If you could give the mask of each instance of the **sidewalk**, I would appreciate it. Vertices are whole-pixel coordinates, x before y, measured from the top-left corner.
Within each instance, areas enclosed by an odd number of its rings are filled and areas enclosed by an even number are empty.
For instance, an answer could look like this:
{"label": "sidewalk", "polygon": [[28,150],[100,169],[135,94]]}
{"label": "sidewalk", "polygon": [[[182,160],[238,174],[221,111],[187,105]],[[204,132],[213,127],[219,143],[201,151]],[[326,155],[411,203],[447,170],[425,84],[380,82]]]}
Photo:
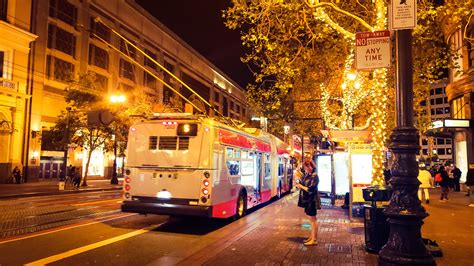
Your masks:
{"label": "sidewalk", "polygon": [[[309,234],[310,229],[307,218],[301,208],[296,207],[297,193],[293,193],[280,200],[260,209],[230,225],[232,227],[244,226],[245,230],[237,230],[233,236],[228,238],[217,238],[215,243],[179,262],[179,265],[347,265],[378,265],[378,256],[365,252],[364,225],[361,218],[349,222],[347,211],[340,208],[341,202],[337,202],[336,206],[329,206],[324,203],[323,209],[318,211],[319,232],[318,237],[319,245],[307,247],[303,245],[303,241]],[[438,242],[444,254],[443,258],[436,258],[437,265],[474,265],[474,257],[472,253],[474,246],[472,239],[474,227],[474,208],[467,207],[468,199],[462,192],[450,194],[450,202],[438,202],[439,194],[438,189],[433,189],[431,203],[426,208],[430,216],[424,220],[425,224],[422,229],[423,237],[427,237]]]}
{"label": "sidewalk", "polygon": [[51,179],[41,180],[37,182],[31,182],[20,184],[0,184],[0,199],[7,199],[16,198],[37,196],[56,195],[77,193],[94,191],[117,190],[122,189],[122,178],[119,178],[119,185],[111,185],[109,179],[88,179],[87,184],[89,185],[86,187],[80,187],[79,190],[64,190],[60,191],[58,185],[59,180],[55,179]]}

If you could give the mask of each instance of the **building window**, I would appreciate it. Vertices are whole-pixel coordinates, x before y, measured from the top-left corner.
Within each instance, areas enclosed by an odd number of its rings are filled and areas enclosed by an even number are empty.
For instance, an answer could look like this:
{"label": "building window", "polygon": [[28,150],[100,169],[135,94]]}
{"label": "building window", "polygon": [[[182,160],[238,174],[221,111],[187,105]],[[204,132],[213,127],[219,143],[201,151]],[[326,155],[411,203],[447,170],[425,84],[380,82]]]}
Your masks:
{"label": "building window", "polygon": [[8,21],[7,20],[7,14],[8,0],[0,0],[0,20]]}
{"label": "building window", "polygon": [[56,18],[72,26],[75,26],[77,18],[77,10],[75,6],[71,4],[66,0],[50,0],[49,15],[51,17]]}
{"label": "building window", "polygon": [[108,90],[108,78],[105,76],[98,74],[94,72],[93,72],[95,76],[95,82],[99,90],[106,91]]}
{"label": "building window", "polygon": [[134,68],[133,64],[123,59],[120,59],[120,77],[122,77],[130,80],[135,81]]}
{"label": "building window", "polygon": [[470,68],[474,67],[474,46],[471,40],[473,39],[474,37],[474,26],[471,24],[467,31],[466,35],[470,40],[466,40],[467,51],[468,67]]}
{"label": "building window", "polygon": [[[173,94],[172,90],[166,87],[166,88],[163,89],[163,103],[170,103],[171,98]],[[169,71],[172,73],[174,73],[174,65],[168,62],[169,61],[164,61],[164,67]],[[170,85],[171,77],[172,76],[165,72],[163,78],[163,80],[165,83]]]}
{"label": "building window", "polygon": [[48,54],[47,59],[46,72],[46,76],[50,79],[54,78],[52,79],[59,81],[65,82],[69,82],[72,78],[74,71],[74,64],[71,63],[52,56]]}
{"label": "building window", "polygon": [[451,113],[453,118],[456,119],[466,119],[466,106],[463,95],[462,96],[458,98],[453,100],[451,105],[452,111]]}
{"label": "building window", "polygon": [[435,101],[436,104],[443,104],[443,98],[436,98]]}
{"label": "building window", "polygon": [[228,104],[228,100],[227,97],[223,97],[223,115],[227,117],[229,116]]}
{"label": "building window", "polygon": [[437,154],[440,155],[445,155],[446,154],[446,150],[443,148],[439,149],[437,149]]}
{"label": "building window", "polygon": [[[144,60],[144,64],[154,70],[157,71],[157,65],[151,60],[147,57],[145,56]],[[156,61],[157,61],[157,55],[149,50],[147,49],[145,49],[145,53],[149,56]]]}
{"label": "building window", "polygon": [[74,57],[75,57],[75,52],[76,38],[73,34],[62,29],[52,24],[48,24],[48,41],[47,46],[51,49],[55,49],[63,52]]}
{"label": "building window", "polygon": [[446,144],[452,144],[452,143],[451,139],[444,139],[446,140]]}
{"label": "building window", "polygon": [[4,56],[5,52],[4,51],[0,51],[0,78],[3,78],[3,74],[4,62]]}
{"label": "building window", "polygon": [[236,113],[240,115],[240,105],[237,105],[236,103]]}
{"label": "building window", "polygon": [[422,145],[428,145],[428,140],[426,139],[422,139]]}
{"label": "building window", "polygon": [[94,65],[103,69],[108,70],[109,56],[107,52],[107,51],[92,44],[89,44],[89,63],[90,65]]}
{"label": "building window", "polygon": [[246,109],[244,108],[242,108],[242,116],[245,117],[246,115]]}
{"label": "building window", "polygon": [[93,35],[97,35],[100,38],[108,42],[110,42],[110,38],[111,32],[109,28],[100,22],[96,22],[93,17],[92,19],[91,17],[91,23],[90,21],[91,29],[91,38],[97,38]]}
{"label": "building window", "polygon": [[136,59],[137,53],[136,49],[131,45],[126,42],[122,39],[120,41],[120,51],[134,59]]}
{"label": "building window", "polygon": [[422,154],[424,155],[428,155],[428,149],[422,149]]}
{"label": "building window", "polygon": [[[124,83],[120,83],[120,89],[127,92],[135,90],[134,89],[134,87]],[[133,100],[130,101],[133,102]]]}
{"label": "building window", "polygon": [[443,88],[436,88],[435,90],[435,94],[438,95],[443,93]]}
{"label": "building window", "polygon": [[145,86],[154,90],[156,90],[157,85],[157,81],[155,77],[154,77],[150,74],[148,72],[144,71],[144,84]]}
{"label": "building window", "polygon": [[443,138],[437,138],[436,143],[437,141],[437,145],[443,145],[445,142]]}

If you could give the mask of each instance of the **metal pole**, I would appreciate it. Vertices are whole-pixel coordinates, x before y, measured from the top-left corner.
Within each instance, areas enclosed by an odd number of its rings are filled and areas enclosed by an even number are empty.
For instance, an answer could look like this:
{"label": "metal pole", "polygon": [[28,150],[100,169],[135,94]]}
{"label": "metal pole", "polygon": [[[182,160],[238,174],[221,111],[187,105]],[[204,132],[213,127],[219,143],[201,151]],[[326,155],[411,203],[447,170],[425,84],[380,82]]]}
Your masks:
{"label": "metal pole", "polygon": [[66,141],[64,153],[64,159],[63,174],[62,178],[65,179],[67,175],[67,171],[68,167],[67,162],[68,164],[68,153],[70,138],[70,127],[69,129],[70,115],[71,107],[66,107],[67,114],[66,119]]}
{"label": "metal pole", "polygon": [[113,167],[113,171],[112,175],[111,184],[118,184],[117,171],[117,124],[115,127],[114,145],[114,154]]}
{"label": "metal pole", "polygon": [[391,171],[392,175],[390,182],[394,190],[388,206],[384,211],[390,226],[390,235],[386,245],[379,251],[379,265],[436,265],[433,257],[422,241],[421,232],[422,220],[428,216],[417,196],[417,191],[420,183],[417,179],[418,171],[418,165],[416,161],[416,155],[420,148],[418,141],[419,137],[418,132],[413,126],[413,89],[412,50],[412,30],[401,30],[395,31],[396,41],[396,76],[397,80],[396,93],[396,127],[391,134],[389,147],[395,156]]}

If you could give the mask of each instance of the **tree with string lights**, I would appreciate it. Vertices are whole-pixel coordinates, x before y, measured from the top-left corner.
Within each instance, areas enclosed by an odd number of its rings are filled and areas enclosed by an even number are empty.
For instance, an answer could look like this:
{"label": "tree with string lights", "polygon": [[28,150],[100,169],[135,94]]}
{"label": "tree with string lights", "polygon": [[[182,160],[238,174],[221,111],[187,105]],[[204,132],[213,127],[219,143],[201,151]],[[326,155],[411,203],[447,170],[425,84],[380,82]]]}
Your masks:
{"label": "tree with string lights", "polygon": [[[387,7],[385,1],[339,1],[323,2],[311,0],[303,2],[295,0],[283,1],[234,1],[234,5],[224,12],[226,26],[232,29],[242,29],[242,44],[250,48],[250,52],[243,57],[242,61],[250,66],[255,76],[255,84],[249,85],[247,96],[260,114],[290,121],[295,117],[320,116],[328,129],[370,129],[372,133],[373,153],[373,184],[382,184],[383,159],[388,133],[394,126],[394,94],[393,68],[385,69],[378,69],[368,72],[355,71],[354,62],[354,36],[356,32],[382,30],[387,28]],[[440,70],[453,66],[453,53],[445,43],[439,25],[439,15],[444,11],[443,7],[435,7],[431,1],[418,1],[418,26],[415,32],[414,82],[415,86],[416,106],[429,94],[429,83],[441,77]],[[320,98],[320,107],[301,113],[288,112],[289,100]]]}

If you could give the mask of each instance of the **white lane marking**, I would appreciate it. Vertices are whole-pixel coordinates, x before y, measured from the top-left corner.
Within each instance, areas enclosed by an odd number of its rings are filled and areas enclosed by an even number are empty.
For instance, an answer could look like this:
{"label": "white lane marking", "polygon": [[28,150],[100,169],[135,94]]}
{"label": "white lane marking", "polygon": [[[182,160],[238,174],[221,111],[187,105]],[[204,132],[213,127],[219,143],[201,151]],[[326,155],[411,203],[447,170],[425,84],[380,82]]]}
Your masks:
{"label": "white lane marking", "polygon": [[150,226],[134,231],[105,240],[88,245],[74,249],[58,254],[48,257],[35,261],[25,264],[26,266],[30,266],[45,265],[51,263],[70,257],[101,247],[120,241],[136,236],[146,233],[153,230],[157,228],[166,222],[161,223]]}
{"label": "white lane marking", "polygon": [[76,225],[77,226],[72,226],[64,228],[54,229],[50,231],[35,234],[22,237],[8,240],[0,242],[0,244],[3,244],[31,238],[35,237],[49,234],[58,232],[72,229],[85,226],[91,225],[108,221],[133,216],[139,214],[133,213],[132,214],[128,214],[116,217],[108,218],[109,219],[100,220],[88,223]]}

